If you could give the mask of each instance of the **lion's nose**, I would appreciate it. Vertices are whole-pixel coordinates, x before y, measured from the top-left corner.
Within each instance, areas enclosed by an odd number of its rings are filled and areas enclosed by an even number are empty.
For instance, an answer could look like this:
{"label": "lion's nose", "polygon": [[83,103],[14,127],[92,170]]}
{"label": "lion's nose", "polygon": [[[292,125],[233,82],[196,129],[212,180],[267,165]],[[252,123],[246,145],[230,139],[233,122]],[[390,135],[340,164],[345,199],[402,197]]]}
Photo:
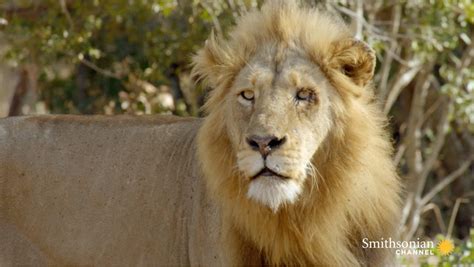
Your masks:
{"label": "lion's nose", "polygon": [[261,154],[265,159],[269,153],[273,150],[277,149],[278,148],[286,142],[286,137],[284,137],[280,139],[274,136],[259,136],[253,135],[249,137],[248,137],[246,141],[252,149],[256,151],[260,151]]}

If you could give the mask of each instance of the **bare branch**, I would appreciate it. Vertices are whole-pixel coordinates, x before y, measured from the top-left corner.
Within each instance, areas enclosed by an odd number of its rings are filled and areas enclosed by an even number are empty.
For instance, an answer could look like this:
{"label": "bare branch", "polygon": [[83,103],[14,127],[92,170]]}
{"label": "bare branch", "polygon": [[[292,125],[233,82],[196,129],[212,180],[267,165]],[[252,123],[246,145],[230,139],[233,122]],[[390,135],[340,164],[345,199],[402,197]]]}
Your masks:
{"label": "bare branch", "polygon": [[69,11],[67,7],[67,5],[66,0],[59,0],[59,1],[61,8],[61,9],[64,14],[65,15],[70,27],[70,30],[73,31],[74,29],[74,23]]}
{"label": "bare branch", "polygon": [[336,5],[334,3],[333,8],[334,8],[340,12],[349,16],[357,20],[360,20],[360,22],[363,26],[368,27],[374,27],[368,23],[363,17],[361,17],[355,12],[345,7]]}
{"label": "bare branch", "polygon": [[[239,5],[240,10],[240,14],[244,14],[244,13],[248,12],[248,9],[246,5],[243,0],[236,0],[237,2],[238,7]],[[256,4],[253,0],[250,5],[251,6],[256,5]]]}
{"label": "bare branch", "polygon": [[471,65],[472,61],[474,58],[474,41],[470,43],[470,44],[466,49],[462,56],[461,61],[461,63],[458,69],[462,69],[466,68]]}
{"label": "bare branch", "polygon": [[211,16],[214,27],[216,31],[219,35],[222,34],[222,28],[218,19],[214,11],[210,8],[208,4],[204,2],[200,2],[200,3],[202,6],[210,16]]}
{"label": "bare branch", "polygon": [[455,219],[457,216],[459,208],[462,202],[463,203],[469,203],[469,199],[461,198],[457,198],[450,218],[450,222],[449,222],[447,234],[446,233],[447,238],[450,238],[452,234],[452,232],[454,225]]}
{"label": "bare branch", "polygon": [[405,72],[398,78],[397,79],[394,85],[390,91],[384,106],[384,114],[388,114],[395,102],[398,97],[403,90],[415,77],[421,69],[422,65],[415,65],[417,66],[411,68]]}
{"label": "bare branch", "polygon": [[393,161],[394,165],[397,166],[398,166],[406,150],[406,145],[402,144],[398,147],[398,148],[394,158]]}
{"label": "bare branch", "polygon": [[363,12],[363,1],[361,0],[356,0],[356,12],[357,16],[356,23],[356,31],[355,38],[362,40],[363,36],[362,32],[363,28],[363,23],[364,19]]}
{"label": "bare branch", "polygon": [[416,189],[418,184],[416,178],[422,170],[422,165],[420,133],[420,125],[419,121],[422,120],[423,111],[429,86],[428,78],[428,72],[424,69],[421,75],[418,79],[416,84],[411,103],[409,120],[408,120],[406,133],[404,137],[404,145],[407,147],[406,152],[406,159],[408,167],[408,180],[409,184],[406,188],[410,190],[404,207],[404,211],[402,219],[402,225],[405,225],[404,233],[407,233],[405,237],[409,238],[413,235],[417,228],[420,220],[420,207],[419,203],[421,198]]}
{"label": "bare branch", "polygon": [[90,61],[89,61],[85,59],[81,59],[80,62],[86,66],[103,75],[107,77],[115,78],[116,79],[120,80],[122,77],[119,75],[112,72],[108,70],[103,69],[99,67]]}
{"label": "bare branch", "polygon": [[420,125],[419,123],[422,119],[423,111],[425,104],[428,88],[429,90],[429,82],[427,82],[428,73],[424,70],[416,83],[415,87],[410,108],[410,115],[407,123],[407,127],[406,134],[404,137],[404,143],[407,148],[407,163],[409,170],[409,177],[413,187],[409,188],[415,188],[415,178],[420,172],[422,168],[421,164],[420,143]]}
{"label": "bare branch", "polygon": [[379,98],[383,100],[385,99],[388,91],[387,87],[389,75],[393,60],[395,52],[398,48],[398,44],[397,40],[395,36],[399,31],[401,18],[401,6],[402,5],[398,4],[394,6],[393,11],[392,30],[391,29],[392,38],[384,58],[381,69],[380,82],[378,87],[379,91]]}
{"label": "bare branch", "polygon": [[442,98],[440,97],[430,106],[424,114],[423,116],[423,120],[421,121],[420,122],[420,128],[423,124],[427,123],[426,122],[436,110],[438,110],[442,102],[441,100]]}
{"label": "bare branch", "polygon": [[446,137],[447,130],[449,123],[448,116],[449,118],[450,111],[453,107],[451,103],[445,104],[445,108],[441,109],[441,117],[438,124],[437,129],[437,135],[435,140],[431,148],[431,153],[428,158],[423,164],[423,168],[418,178],[417,195],[421,196],[425,186],[427,178],[432,169],[435,162],[438,158],[440,152],[444,144]]}
{"label": "bare branch", "polygon": [[[27,110],[25,114],[27,114],[32,111],[34,111],[34,106],[33,104],[36,100],[37,93],[38,87],[38,78],[37,80],[38,72],[38,68],[36,64],[31,63],[29,64],[25,64],[20,71],[20,76],[17,83],[8,113],[8,116],[15,116],[19,115],[24,114],[23,107],[26,106],[31,110]],[[30,94],[33,98],[27,96]]]}
{"label": "bare branch", "polygon": [[432,210],[435,215],[435,217],[439,227],[440,227],[441,232],[445,233],[446,231],[446,226],[444,222],[442,217],[440,208],[435,204],[433,203],[429,203],[423,208],[422,213],[426,213],[427,211]]}
{"label": "bare branch", "polygon": [[408,240],[412,238],[418,228],[420,222],[420,218],[419,205],[414,206],[416,207],[413,211],[413,215],[411,218],[411,222],[409,225],[407,233],[404,237],[405,240]]}
{"label": "bare branch", "polygon": [[426,205],[429,201],[447,186],[453,182],[463,174],[470,166],[473,160],[474,155],[473,157],[472,155],[471,158],[464,162],[461,166],[446,177],[434,187],[422,198],[421,203],[422,205]]}
{"label": "bare branch", "polygon": [[402,210],[402,214],[400,222],[400,232],[407,232],[405,231],[407,230],[402,228],[407,227],[407,225],[406,225],[410,214],[413,209],[414,203],[414,193],[412,192],[408,192],[405,203]]}

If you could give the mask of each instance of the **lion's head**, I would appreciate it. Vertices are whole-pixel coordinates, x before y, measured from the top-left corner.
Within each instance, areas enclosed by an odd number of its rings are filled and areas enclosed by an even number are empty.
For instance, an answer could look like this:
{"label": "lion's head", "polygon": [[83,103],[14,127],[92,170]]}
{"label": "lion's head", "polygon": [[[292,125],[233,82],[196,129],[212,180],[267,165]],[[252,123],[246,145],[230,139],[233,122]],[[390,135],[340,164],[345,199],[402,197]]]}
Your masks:
{"label": "lion's head", "polygon": [[[313,165],[312,159],[333,128],[337,126],[335,122],[344,107],[344,98],[348,92],[342,92],[343,88],[336,88],[333,80],[334,76],[352,84],[348,90],[356,97],[359,93],[356,87],[365,86],[372,78],[374,66],[374,53],[363,43],[352,39],[346,29],[339,26],[340,22],[323,13],[318,13],[316,17],[311,17],[311,12],[303,13],[294,6],[282,2],[276,5],[265,6],[262,13],[248,15],[241,19],[228,40],[211,38],[195,59],[196,65],[195,70],[196,74],[204,77],[211,86],[215,88],[206,106],[209,113],[225,114],[221,122],[232,149],[235,160],[235,170],[242,179],[241,183],[247,189],[247,197],[269,207],[275,212],[283,204],[290,204],[297,200],[303,190],[306,180],[314,177],[319,167]],[[299,18],[293,14],[298,11],[302,14]],[[308,24],[301,29],[302,21]],[[280,8],[281,12],[273,12]]]}
{"label": "lion's head", "polygon": [[314,177],[314,169],[311,159],[333,126],[334,106],[342,101],[324,74],[317,65],[310,61],[304,51],[293,45],[286,47],[280,47],[274,44],[267,44],[259,49],[237,75],[225,99],[226,129],[236,157],[237,169],[241,174],[244,183],[248,183],[247,197],[269,207],[276,212],[282,204],[294,202],[302,191],[305,180],[309,177]]}

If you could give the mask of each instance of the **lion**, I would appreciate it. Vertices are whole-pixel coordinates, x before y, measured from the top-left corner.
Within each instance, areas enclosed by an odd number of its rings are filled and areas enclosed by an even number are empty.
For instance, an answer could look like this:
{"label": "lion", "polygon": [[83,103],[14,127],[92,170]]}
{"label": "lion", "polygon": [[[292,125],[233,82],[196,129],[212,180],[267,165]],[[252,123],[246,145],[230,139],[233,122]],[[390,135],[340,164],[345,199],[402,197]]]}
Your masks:
{"label": "lion", "polygon": [[0,263],[72,265],[166,265],[227,266],[261,265],[342,266],[379,266],[394,262],[390,250],[363,248],[361,241],[395,237],[400,207],[400,183],[391,159],[392,148],[386,128],[387,122],[375,99],[371,81],[374,74],[375,53],[367,44],[354,38],[343,21],[324,11],[303,6],[296,1],[267,1],[262,8],[243,15],[226,37],[211,35],[203,48],[194,56],[192,75],[211,90],[204,106],[205,118],[102,116],[49,116],[10,118],[0,121],[0,241]]}

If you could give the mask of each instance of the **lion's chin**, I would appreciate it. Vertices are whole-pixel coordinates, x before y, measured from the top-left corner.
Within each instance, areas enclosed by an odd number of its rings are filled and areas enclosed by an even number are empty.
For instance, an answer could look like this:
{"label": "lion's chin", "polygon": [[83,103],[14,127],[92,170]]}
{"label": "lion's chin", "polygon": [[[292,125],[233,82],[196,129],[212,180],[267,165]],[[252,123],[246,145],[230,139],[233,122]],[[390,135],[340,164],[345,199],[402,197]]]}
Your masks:
{"label": "lion's chin", "polygon": [[283,179],[277,176],[259,176],[258,178],[254,179],[250,182],[249,187],[247,194],[248,198],[253,200],[268,207],[275,213],[276,213],[282,204],[289,204],[294,203],[297,199],[302,190],[301,186],[295,180],[291,179]]}

